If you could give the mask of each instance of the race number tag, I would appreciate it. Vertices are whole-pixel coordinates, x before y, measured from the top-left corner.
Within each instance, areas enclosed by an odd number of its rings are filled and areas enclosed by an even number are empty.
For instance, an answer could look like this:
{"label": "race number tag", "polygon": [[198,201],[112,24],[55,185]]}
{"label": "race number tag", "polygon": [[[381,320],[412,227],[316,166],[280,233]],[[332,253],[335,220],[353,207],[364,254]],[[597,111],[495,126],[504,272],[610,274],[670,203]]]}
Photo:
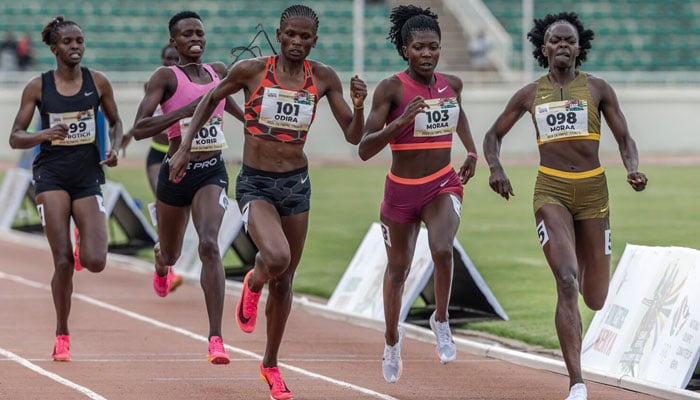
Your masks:
{"label": "race number tag", "polygon": [[456,132],[459,116],[460,109],[455,97],[449,98],[441,98],[424,100],[429,106],[416,116],[414,123],[414,137],[434,137],[438,136],[449,135]]}
{"label": "race number tag", "polygon": [[540,141],[545,142],[566,138],[588,135],[588,106],[586,100],[569,100],[547,103],[536,106],[535,115]]}
{"label": "race number tag", "polygon": [[259,122],[269,127],[295,130],[302,131],[307,131],[312,121],[313,112],[315,101],[315,95],[302,91],[292,91],[276,88],[265,88],[261,109],[261,113],[259,118]]}
{"label": "race number tag", "polygon": [[[220,150],[228,148],[222,126],[223,124],[223,115],[212,115],[209,121],[204,124],[195,135],[192,140],[191,151],[198,152]],[[185,132],[189,127],[191,122],[191,118],[185,118],[180,120],[180,128],[181,132]]]}
{"label": "race number tag", "polygon": [[96,126],[94,110],[90,109],[84,111],[61,113],[57,114],[51,113],[49,115],[50,128],[62,123],[68,125],[68,135],[63,139],[52,140],[52,145],[63,146],[72,146],[90,143],[94,142],[96,138]]}

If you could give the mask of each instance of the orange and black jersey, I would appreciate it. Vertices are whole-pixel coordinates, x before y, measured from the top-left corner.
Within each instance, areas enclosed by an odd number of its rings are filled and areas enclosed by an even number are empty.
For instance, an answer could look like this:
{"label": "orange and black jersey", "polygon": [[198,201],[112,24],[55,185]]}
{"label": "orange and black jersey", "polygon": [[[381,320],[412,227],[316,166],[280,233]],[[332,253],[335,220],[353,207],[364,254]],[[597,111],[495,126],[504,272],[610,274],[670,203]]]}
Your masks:
{"label": "orange and black jersey", "polygon": [[315,116],[316,107],[318,100],[318,90],[314,79],[311,64],[306,59],[303,64],[304,82],[299,88],[288,88],[280,84],[276,72],[276,66],[277,56],[270,56],[267,60],[264,76],[260,84],[252,93],[245,105],[244,126],[244,133],[266,139],[289,143],[304,143],[310,126]]}

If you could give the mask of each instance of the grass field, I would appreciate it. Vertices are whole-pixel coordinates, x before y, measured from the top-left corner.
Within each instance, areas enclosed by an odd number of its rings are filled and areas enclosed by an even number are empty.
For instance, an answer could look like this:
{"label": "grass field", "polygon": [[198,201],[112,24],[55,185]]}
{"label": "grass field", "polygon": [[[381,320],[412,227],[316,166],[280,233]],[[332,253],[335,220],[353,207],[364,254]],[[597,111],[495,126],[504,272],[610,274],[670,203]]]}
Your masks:
{"label": "grass field", "polygon": [[[550,348],[559,348],[553,321],[555,298],[554,282],[535,235],[531,200],[537,166],[507,166],[506,171],[513,183],[516,196],[509,201],[503,200],[488,188],[488,169],[480,163],[476,176],[466,186],[458,239],[511,320],[470,323],[465,327]],[[304,255],[295,280],[295,291],[324,297],[330,296],[372,222],[377,221],[386,170],[385,166],[324,166],[311,168],[312,191],[312,207],[309,232]],[[613,269],[621,255],[626,243],[654,246],[676,246],[700,248],[698,225],[700,221],[700,189],[697,185],[698,166],[653,166],[642,168],[649,177],[649,186],[645,192],[635,193],[625,181],[625,170],[618,165],[606,168],[611,200],[611,221],[613,236]],[[123,183],[131,195],[145,204],[152,200],[143,169],[121,167],[108,170],[108,179]],[[585,330],[593,315],[581,302]],[[233,181],[238,168],[234,167],[229,170]],[[147,257],[152,253],[146,249],[143,254]],[[234,195],[233,184],[228,195]]]}

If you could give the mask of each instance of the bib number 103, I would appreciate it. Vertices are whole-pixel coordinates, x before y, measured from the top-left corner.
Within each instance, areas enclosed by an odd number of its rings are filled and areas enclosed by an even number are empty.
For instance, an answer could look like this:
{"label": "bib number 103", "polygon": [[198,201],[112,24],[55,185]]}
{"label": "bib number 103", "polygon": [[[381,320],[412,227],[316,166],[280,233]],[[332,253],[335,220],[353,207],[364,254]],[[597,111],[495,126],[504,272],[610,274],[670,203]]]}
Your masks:
{"label": "bib number 103", "polygon": [[439,122],[448,121],[449,119],[449,114],[447,109],[443,109],[441,110],[434,110],[426,111],[425,114],[429,123],[435,123]]}

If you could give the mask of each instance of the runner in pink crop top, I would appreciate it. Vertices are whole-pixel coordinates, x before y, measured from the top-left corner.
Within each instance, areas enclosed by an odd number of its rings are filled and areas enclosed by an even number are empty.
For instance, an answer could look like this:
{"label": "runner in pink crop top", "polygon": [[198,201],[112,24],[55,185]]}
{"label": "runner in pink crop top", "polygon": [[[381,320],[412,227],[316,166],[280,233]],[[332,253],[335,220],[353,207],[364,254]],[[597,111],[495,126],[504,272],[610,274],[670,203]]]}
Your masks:
{"label": "runner in pink crop top", "polygon": [[[196,99],[204,95],[210,90],[217,85],[220,80],[219,76],[209,64],[202,64],[202,67],[212,76],[212,81],[206,84],[199,84],[191,81],[187,75],[176,65],[167,67],[173,71],[177,79],[177,88],[174,94],[167,100],[161,104],[162,112],[166,114],[183,107],[189,104]],[[168,139],[181,136],[181,122],[177,122],[168,127]],[[225,100],[222,100],[217,106],[214,111],[213,116],[223,116],[225,105]]]}
{"label": "runner in pink crop top", "polygon": [[404,71],[396,74],[403,87],[403,95],[399,106],[391,111],[387,120],[387,124],[400,117],[409,103],[417,96],[421,96],[427,101],[434,99],[436,106],[441,106],[440,108],[423,115],[425,122],[422,129],[415,130],[420,125],[408,125],[402,128],[400,132],[393,137],[389,144],[392,150],[407,150],[445,148],[451,148],[452,140],[452,133],[456,127],[459,110],[457,95],[441,73],[435,72],[435,83],[431,86],[415,81]]}

